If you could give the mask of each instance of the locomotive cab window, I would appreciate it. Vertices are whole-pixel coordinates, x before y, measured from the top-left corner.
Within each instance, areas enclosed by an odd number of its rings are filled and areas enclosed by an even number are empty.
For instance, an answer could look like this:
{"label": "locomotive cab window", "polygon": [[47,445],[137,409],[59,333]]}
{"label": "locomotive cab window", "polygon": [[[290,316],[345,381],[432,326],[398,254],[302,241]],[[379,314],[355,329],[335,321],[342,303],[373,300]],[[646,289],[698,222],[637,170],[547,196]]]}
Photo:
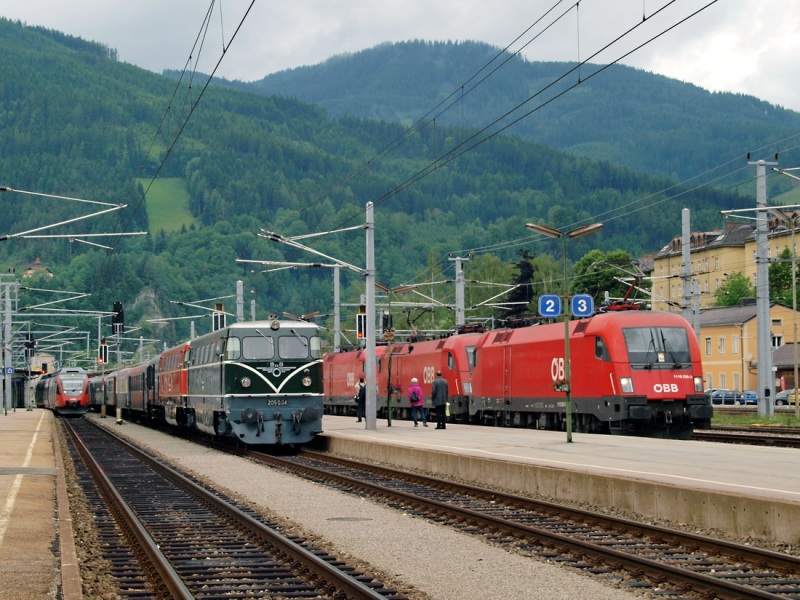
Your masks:
{"label": "locomotive cab window", "polygon": [[595,357],[606,362],[611,360],[607,345],[603,339],[599,337],[595,337]]}
{"label": "locomotive cab window", "polygon": [[622,329],[628,353],[628,357],[632,366],[642,368],[689,368],[692,364],[687,331],[681,327],[646,328],[628,328]]}
{"label": "locomotive cab window", "polygon": [[264,360],[274,358],[275,354],[275,340],[267,336],[247,336],[242,339],[242,357],[247,360]]}
{"label": "locomotive cab window", "polygon": [[239,338],[235,337],[230,337],[226,340],[225,349],[225,358],[228,360],[235,360],[239,358],[241,354],[241,342]]}
{"label": "locomotive cab window", "polygon": [[471,373],[476,364],[476,351],[475,346],[467,346],[465,350],[467,355],[468,365]]}
{"label": "locomotive cab window", "polygon": [[304,336],[295,330],[291,330],[292,335],[284,336],[278,338],[279,357],[283,359],[305,359],[309,357],[316,358],[320,358],[320,342],[319,337],[313,336],[310,338]]}

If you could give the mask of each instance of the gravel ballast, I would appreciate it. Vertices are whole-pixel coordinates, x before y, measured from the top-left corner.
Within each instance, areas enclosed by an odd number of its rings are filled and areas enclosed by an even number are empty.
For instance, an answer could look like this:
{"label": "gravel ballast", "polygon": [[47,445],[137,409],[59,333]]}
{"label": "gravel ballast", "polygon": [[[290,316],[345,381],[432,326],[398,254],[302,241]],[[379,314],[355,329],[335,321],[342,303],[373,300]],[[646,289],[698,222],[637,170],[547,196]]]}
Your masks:
{"label": "gravel ballast", "polygon": [[308,538],[344,559],[360,561],[372,573],[414,599],[461,600],[467,599],[546,600],[561,598],[596,600],[642,597],[642,593],[621,588],[611,582],[506,551],[483,540],[373,502],[261,466],[250,461],[210,449],[133,424],[116,425],[112,419],[98,422],[167,458],[189,472],[255,507],[266,515]]}

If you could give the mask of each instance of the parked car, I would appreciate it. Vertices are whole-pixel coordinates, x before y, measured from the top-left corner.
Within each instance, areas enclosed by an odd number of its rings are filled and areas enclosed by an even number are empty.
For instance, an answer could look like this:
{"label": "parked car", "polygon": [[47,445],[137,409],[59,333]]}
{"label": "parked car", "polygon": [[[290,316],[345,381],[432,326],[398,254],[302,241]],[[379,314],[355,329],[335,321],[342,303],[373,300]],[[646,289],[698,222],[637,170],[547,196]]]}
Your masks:
{"label": "parked car", "polygon": [[797,390],[788,389],[776,393],[775,398],[775,405],[780,406],[797,404],[798,398]]}
{"label": "parked car", "polygon": [[741,402],[741,392],[734,391],[729,389],[721,388],[711,388],[709,395],[712,404],[725,405],[733,405]]}
{"label": "parked car", "polygon": [[740,404],[747,405],[757,405],[758,401],[758,395],[756,390],[745,390],[741,396]]}

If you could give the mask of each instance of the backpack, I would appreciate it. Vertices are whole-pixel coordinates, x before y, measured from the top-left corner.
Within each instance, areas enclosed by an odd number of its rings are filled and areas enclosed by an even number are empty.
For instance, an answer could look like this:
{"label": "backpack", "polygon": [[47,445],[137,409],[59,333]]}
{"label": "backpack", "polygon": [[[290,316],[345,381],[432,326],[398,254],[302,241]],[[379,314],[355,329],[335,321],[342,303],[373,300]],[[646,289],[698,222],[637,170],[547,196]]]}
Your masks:
{"label": "backpack", "polygon": [[417,403],[419,400],[419,398],[416,390],[413,390],[411,394],[410,401],[412,403]]}

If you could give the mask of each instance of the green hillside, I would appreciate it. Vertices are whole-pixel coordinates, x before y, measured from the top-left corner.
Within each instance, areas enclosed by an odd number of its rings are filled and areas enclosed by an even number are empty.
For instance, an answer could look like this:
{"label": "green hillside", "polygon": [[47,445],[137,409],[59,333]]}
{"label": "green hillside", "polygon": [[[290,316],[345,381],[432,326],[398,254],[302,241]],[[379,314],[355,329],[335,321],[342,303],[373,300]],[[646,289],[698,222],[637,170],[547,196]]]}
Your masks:
{"label": "green hillside", "polygon": [[[529,236],[524,223],[531,221],[565,229],[601,218],[605,224],[602,234],[569,243],[571,262],[596,249],[640,255],[660,248],[678,231],[681,209],[689,206],[698,229],[719,225],[719,210],[752,205],[752,200],[730,190],[695,189],[665,193],[671,182],[603,162],[575,156],[512,136],[494,136],[457,157],[445,151],[469,131],[437,125],[406,138],[401,124],[344,116],[331,117],[321,108],[292,99],[212,86],[206,91],[187,124],[181,123],[202,87],[195,79],[191,94],[174,80],[117,62],[113,50],[57,33],[0,19],[0,126],[0,186],[126,205],[127,209],[47,230],[77,238],[86,233],[110,234],[97,239],[111,251],[61,238],[29,240],[14,235],[88,213],[90,209],[74,203],[35,198],[15,192],[0,193],[4,241],[0,246],[0,269],[23,268],[40,256],[55,277],[45,285],[28,286],[92,293],[73,307],[107,311],[115,299],[125,301],[127,320],[142,327],[142,334],[170,342],[187,337],[189,321],[175,320],[153,325],[150,318],[188,316],[180,303],[231,294],[241,279],[260,316],[283,313],[330,312],[333,294],[330,273],[312,269],[262,273],[260,266],[245,267],[236,259],[306,261],[309,255],[258,237],[261,228],[291,236],[363,224],[365,203],[375,203],[377,276],[386,285],[453,279],[449,253],[475,253],[467,265],[469,278],[487,282],[486,273],[501,274],[505,282],[520,264],[544,283],[554,262],[543,254],[552,253],[560,266],[561,246]],[[360,231],[326,236],[312,243],[319,251],[356,265],[364,265],[364,236]],[[357,304],[364,288],[362,277],[343,276],[342,302]],[[430,315],[430,325],[450,326],[453,312]],[[430,292],[444,302],[453,301],[451,283]],[[498,293],[486,286],[469,297],[474,304]],[[26,290],[23,302],[50,301],[46,294]],[[124,237],[115,234],[147,230],[148,237]]]}
{"label": "green hillside", "polygon": [[[235,84],[242,88],[297,98],[321,106],[334,115],[347,115],[413,124],[424,115],[440,124],[481,128],[521,103],[523,107],[492,128],[497,128],[527,112],[532,112],[507,131],[522,138],[586,157],[613,162],[636,170],[683,180],[740,156],[742,166],[747,152],[760,150],[769,155],[769,145],[800,131],[800,114],[747,95],[710,92],[692,84],[620,65],[584,65],[580,71],[582,83],[548,105],[548,101],[575,85],[580,75],[577,71],[552,84],[576,66],[570,63],[534,62],[515,57],[487,79],[486,75],[509,56],[498,49],[479,42],[437,42],[413,41],[383,45],[344,56],[336,56],[321,64],[278,72],[251,84]],[[473,77],[496,56],[490,67]],[[788,182],[775,182],[779,186],[788,187]],[[742,173],[742,182],[750,177]]]}
{"label": "green hillside", "polygon": [[[146,197],[146,207],[150,231],[155,232],[163,231],[169,233],[184,230],[199,224],[189,209],[189,196],[184,179],[177,178],[162,178],[153,181]],[[137,179],[137,181],[143,188],[150,184],[151,180]]]}

